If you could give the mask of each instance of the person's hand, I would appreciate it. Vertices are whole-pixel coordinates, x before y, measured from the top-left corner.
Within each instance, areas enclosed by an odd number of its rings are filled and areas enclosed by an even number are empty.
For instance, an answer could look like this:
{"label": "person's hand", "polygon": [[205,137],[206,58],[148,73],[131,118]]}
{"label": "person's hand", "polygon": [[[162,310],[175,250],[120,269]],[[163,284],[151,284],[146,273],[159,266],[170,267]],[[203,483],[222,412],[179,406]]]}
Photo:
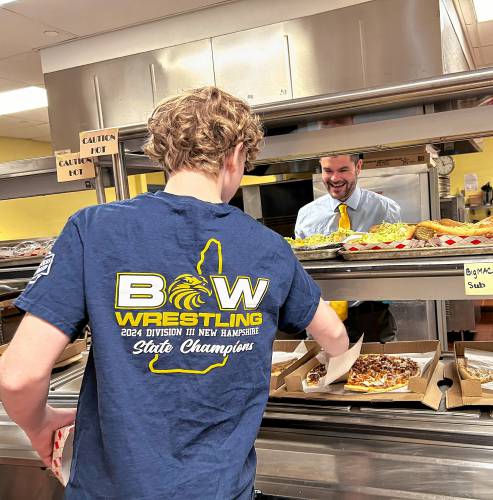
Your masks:
{"label": "person's hand", "polygon": [[46,406],[44,417],[35,429],[24,429],[34,449],[39,455],[44,464],[50,468],[52,464],[52,456],[54,441],[54,434],[56,430],[63,427],[74,423],[76,414],[76,408],[66,409],[54,408]]}

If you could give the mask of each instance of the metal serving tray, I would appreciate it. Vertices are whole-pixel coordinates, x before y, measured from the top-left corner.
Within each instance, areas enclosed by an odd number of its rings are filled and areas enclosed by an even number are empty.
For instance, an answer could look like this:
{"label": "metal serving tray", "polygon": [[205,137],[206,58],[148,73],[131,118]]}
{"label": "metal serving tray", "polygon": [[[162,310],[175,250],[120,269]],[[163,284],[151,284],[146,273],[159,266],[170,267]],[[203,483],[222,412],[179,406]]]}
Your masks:
{"label": "metal serving tray", "polygon": [[39,265],[46,255],[41,256],[36,256],[22,257],[14,258],[0,259],[0,268],[4,268],[11,267],[17,265]]}
{"label": "metal serving tray", "polygon": [[467,246],[447,247],[426,247],[422,248],[398,249],[367,250],[349,251],[342,250],[338,253],[346,260],[354,261],[359,260],[401,259],[427,258],[434,257],[464,256],[471,255],[493,255],[493,245],[480,245],[472,247]]}
{"label": "metal serving tray", "polygon": [[294,253],[300,261],[308,261],[319,260],[332,259],[336,258],[339,252],[340,246],[335,248],[328,248],[324,249],[312,250],[294,251]]}

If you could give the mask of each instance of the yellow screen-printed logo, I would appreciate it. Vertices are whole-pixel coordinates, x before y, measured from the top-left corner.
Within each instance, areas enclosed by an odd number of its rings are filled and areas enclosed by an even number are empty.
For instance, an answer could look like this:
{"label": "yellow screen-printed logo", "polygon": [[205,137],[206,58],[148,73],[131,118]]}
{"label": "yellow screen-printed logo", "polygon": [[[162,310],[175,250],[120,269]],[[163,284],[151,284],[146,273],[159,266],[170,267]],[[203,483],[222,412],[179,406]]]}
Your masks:
{"label": "yellow screen-printed logo", "polygon": [[[188,328],[187,333],[197,327],[229,329],[224,336],[253,335],[258,333],[258,328],[262,323],[262,312],[257,309],[266,294],[269,284],[269,278],[258,278],[254,284],[249,276],[237,276],[233,284],[223,274],[223,258],[221,241],[211,237],[207,242],[201,252],[194,273],[186,273],[178,275],[168,286],[166,277],[156,273],[117,273],[115,300],[115,319],[121,327],[152,327],[156,328],[176,326]],[[151,372],[158,374],[189,373],[202,375],[226,365],[230,354],[251,350],[255,343],[243,343],[239,340],[234,344],[212,344],[204,346],[195,346],[196,341],[187,338],[179,347],[183,353],[199,352],[216,353],[223,356],[222,360],[200,369],[188,369],[182,368],[160,369],[155,366],[161,353],[167,352],[161,343],[162,350],[149,350],[155,354],[148,366]],[[215,298],[220,312],[194,311],[204,306],[206,297]],[[166,303],[171,303],[176,311],[156,311]],[[243,311],[238,311],[241,305]],[[144,348],[139,344],[139,350]]]}

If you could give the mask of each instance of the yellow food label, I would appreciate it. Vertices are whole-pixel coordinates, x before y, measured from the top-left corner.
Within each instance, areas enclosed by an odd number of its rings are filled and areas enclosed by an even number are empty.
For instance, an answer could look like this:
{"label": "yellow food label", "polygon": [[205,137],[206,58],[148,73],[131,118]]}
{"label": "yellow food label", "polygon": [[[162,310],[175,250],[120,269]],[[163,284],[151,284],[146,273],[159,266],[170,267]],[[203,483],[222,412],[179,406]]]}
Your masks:
{"label": "yellow food label", "polygon": [[465,293],[467,295],[493,295],[493,262],[485,262],[481,263],[476,263],[464,264],[464,271]]}

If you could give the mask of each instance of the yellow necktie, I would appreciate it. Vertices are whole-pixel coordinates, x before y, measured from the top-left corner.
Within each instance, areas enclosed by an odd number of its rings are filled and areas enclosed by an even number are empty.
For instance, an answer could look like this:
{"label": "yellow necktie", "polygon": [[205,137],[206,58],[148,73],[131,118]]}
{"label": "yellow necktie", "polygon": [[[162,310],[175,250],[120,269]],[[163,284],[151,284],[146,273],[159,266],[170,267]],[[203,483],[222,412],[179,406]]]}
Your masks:
{"label": "yellow necktie", "polygon": [[341,230],[347,230],[351,229],[351,225],[349,217],[347,211],[347,205],[343,204],[339,204],[338,208],[340,213],[340,218],[338,228],[339,232]]}
{"label": "yellow necktie", "polygon": [[341,321],[345,321],[347,319],[348,315],[348,302],[346,301],[329,301],[328,303],[334,310]]}

